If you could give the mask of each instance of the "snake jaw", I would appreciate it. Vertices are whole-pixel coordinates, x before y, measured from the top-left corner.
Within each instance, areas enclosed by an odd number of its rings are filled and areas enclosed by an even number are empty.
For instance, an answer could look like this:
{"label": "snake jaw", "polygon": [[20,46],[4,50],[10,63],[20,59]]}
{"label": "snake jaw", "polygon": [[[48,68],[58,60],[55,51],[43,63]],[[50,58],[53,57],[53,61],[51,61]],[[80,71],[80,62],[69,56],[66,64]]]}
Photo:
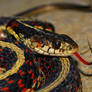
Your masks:
{"label": "snake jaw", "polygon": [[[58,44],[59,46],[60,45],[58,48],[55,46],[55,48],[54,48],[52,43],[50,41],[49,44],[44,44],[46,43],[43,44],[38,41],[33,41],[32,39],[32,41],[29,39],[28,39],[24,41],[25,45],[27,45],[30,49],[31,47],[31,50],[35,51],[37,53],[45,55],[56,56],[69,56],[78,51],[78,45],[75,43],[70,44],[70,43],[65,42],[61,42],[61,44]],[[53,44],[56,45],[58,45],[57,44]]]}
{"label": "snake jaw", "polygon": [[69,56],[78,51],[78,48],[76,47],[72,48],[72,50],[68,50],[64,49],[60,50],[58,49],[54,49],[51,47],[46,46],[42,47],[35,47],[33,50],[38,53],[40,54],[54,56]]}

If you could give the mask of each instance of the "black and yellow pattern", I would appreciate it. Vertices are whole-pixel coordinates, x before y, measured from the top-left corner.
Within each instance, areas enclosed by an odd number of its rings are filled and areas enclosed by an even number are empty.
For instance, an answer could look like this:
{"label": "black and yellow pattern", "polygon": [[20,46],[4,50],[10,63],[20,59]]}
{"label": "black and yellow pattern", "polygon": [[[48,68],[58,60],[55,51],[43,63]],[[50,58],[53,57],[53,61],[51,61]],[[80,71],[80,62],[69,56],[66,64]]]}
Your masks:
{"label": "black and yellow pattern", "polygon": [[[37,21],[33,21],[33,19],[30,23],[27,18],[26,20],[28,25],[22,24],[21,25],[20,19],[21,21],[24,19],[12,18],[1,18],[1,20],[0,25],[1,23],[0,29],[0,33],[3,34],[0,38],[0,92],[80,92],[81,88],[80,89],[81,83],[80,76],[75,63],[73,62],[75,62],[71,57],[61,58],[63,57],[49,56],[41,55],[36,53],[26,46],[23,42],[24,40],[29,38],[32,35],[36,34],[36,28],[40,35],[40,30],[45,31],[54,31],[54,27],[50,24]],[[30,32],[32,30],[35,32],[29,34],[29,30]],[[31,30],[30,29],[29,24],[31,26]],[[17,23],[20,22],[20,24]],[[25,31],[24,29],[25,27]]]}

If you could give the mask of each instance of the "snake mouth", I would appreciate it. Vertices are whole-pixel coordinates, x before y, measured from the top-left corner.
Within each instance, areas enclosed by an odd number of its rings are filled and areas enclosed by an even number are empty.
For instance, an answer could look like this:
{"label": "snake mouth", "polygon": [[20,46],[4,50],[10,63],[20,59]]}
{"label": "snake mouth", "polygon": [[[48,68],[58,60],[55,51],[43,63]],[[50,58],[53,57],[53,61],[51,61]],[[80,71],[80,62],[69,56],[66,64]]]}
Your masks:
{"label": "snake mouth", "polygon": [[78,51],[78,48],[76,48],[70,51],[66,51],[62,53],[63,52],[59,53],[51,54],[54,56],[60,56],[65,57],[73,55],[74,53]]}
{"label": "snake mouth", "polygon": [[69,56],[73,54],[78,51],[78,45],[75,43],[70,44],[66,43],[65,43],[61,44],[61,45],[59,49],[56,49],[51,46],[46,46],[46,45],[43,47],[39,46],[39,47],[36,46],[33,50],[37,53],[44,55],[56,56],[60,56],[64,57]]}
{"label": "snake mouth", "polygon": [[63,49],[62,47],[60,52],[57,50],[55,50],[55,55],[58,56],[63,56],[64,57],[73,55],[74,53],[78,51],[78,45],[75,43],[71,44],[73,45],[66,45]]}
{"label": "snake mouth", "polygon": [[73,54],[78,51],[78,47],[75,47],[75,46],[71,49],[73,50],[69,50],[63,49],[62,51],[58,50],[60,49],[56,50],[52,48],[49,48],[49,51],[47,46],[46,45],[44,49],[42,48],[35,48],[35,51],[40,54],[54,56],[60,56],[64,57],[69,56]]}

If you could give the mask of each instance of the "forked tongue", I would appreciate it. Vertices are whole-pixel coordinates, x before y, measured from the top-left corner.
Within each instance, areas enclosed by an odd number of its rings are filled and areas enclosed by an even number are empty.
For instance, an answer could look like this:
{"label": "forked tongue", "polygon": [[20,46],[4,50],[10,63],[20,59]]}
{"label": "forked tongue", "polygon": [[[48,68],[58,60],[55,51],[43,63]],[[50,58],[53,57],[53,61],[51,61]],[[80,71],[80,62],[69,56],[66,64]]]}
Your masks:
{"label": "forked tongue", "polygon": [[92,62],[88,62],[83,59],[78,53],[79,52],[75,52],[74,54],[80,61],[86,65],[92,65]]}

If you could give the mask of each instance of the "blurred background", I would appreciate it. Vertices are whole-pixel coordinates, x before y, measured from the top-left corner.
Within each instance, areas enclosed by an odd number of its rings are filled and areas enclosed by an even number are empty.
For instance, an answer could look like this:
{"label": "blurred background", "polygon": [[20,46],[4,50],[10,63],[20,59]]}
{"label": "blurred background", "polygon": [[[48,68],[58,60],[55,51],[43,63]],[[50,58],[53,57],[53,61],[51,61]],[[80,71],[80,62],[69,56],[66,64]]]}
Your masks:
{"label": "blurred background", "polygon": [[19,13],[28,9],[31,8],[44,4],[59,3],[63,3],[61,2],[66,3],[75,3],[85,5],[87,5],[91,2],[88,2],[92,0],[0,0],[0,16],[9,16]]}
{"label": "blurred background", "polygon": [[[83,58],[90,62],[92,61],[92,54],[90,48],[92,48],[92,10],[89,10],[89,5],[91,5],[92,1],[90,0],[0,0],[0,16],[13,16],[18,15],[26,17],[33,17],[37,19],[38,20],[49,22],[53,24],[55,28],[57,33],[64,34],[66,34],[73,38],[78,44],[79,46],[79,52]],[[83,88],[83,92],[92,92],[92,76],[88,77],[81,74],[82,84]],[[92,66],[87,66],[78,61],[78,65],[79,69],[80,69],[85,72],[85,73],[92,74]],[[52,7],[52,9],[50,10],[51,7],[50,6],[45,8],[45,11],[43,7],[40,6],[42,6],[48,4],[54,4],[58,3],[61,8],[56,9]],[[81,6],[85,8],[74,9],[70,9],[67,7],[71,7],[69,6],[73,5],[77,6],[77,8]],[[39,9],[41,9],[40,12],[41,12],[42,8],[44,12],[45,13],[39,13],[39,10],[34,12],[34,11],[36,7],[42,7]],[[65,5],[67,9],[62,9],[62,5]],[[49,9],[50,11],[46,12],[47,9]],[[89,49],[89,45],[90,43],[90,47]]]}

